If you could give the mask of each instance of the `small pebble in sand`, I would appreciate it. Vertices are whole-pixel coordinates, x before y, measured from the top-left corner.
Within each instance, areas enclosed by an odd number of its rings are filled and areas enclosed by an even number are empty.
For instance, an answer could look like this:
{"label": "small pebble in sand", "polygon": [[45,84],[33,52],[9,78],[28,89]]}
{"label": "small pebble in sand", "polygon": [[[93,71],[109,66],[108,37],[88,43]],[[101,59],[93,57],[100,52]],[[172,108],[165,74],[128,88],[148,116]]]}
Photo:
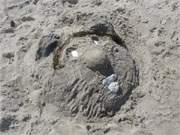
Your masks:
{"label": "small pebble in sand", "polygon": [[17,26],[16,25],[14,21],[12,19],[10,22],[10,26],[13,27]]}

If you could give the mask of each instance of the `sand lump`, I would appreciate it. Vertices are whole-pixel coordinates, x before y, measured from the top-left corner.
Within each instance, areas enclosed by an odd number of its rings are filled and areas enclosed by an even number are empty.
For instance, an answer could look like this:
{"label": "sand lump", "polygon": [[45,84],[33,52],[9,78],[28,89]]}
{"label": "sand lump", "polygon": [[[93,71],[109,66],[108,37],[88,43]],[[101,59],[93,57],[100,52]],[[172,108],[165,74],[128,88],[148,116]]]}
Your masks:
{"label": "sand lump", "polygon": [[[46,102],[51,103],[59,107],[61,111],[73,116],[79,115],[84,116],[89,119],[92,118],[99,118],[108,116],[112,116],[119,110],[121,106],[128,98],[131,92],[138,84],[138,70],[134,60],[130,55],[124,44],[121,44],[121,39],[116,33],[112,24],[108,23],[100,23],[85,29],[84,31],[76,32],[72,34],[73,36],[69,37],[68,42],[60,41],[64,42],[63,46],[57,46],[57,48],[54,52],[54,60],[56,60],[56,66],[62,64],[61,68],[56,68],[52,78],[49,82],[51,87],[44,91],[44,97]],[[115,73],[116,79],[109,83],[107,78],[113,74]],[[74,59],[72,55],[72,51],[78,52],[78,58]],[[92,40],[92,36],[94,37],[96,36],[99,40],[97,45]],[[108,83],[107,87],[102,83]]]}

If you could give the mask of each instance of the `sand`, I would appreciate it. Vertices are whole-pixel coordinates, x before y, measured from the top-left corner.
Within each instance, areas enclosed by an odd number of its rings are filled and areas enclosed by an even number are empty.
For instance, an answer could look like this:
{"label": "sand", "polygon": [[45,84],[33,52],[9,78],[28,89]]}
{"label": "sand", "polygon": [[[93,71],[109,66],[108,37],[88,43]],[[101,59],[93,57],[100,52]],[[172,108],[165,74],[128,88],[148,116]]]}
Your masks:
{"label": "sand", "polygon": [[[180,4],[179,0],[0,0],[0,7],[0,102],[0,134],[7,135],[105,135],[179,135],[180,131],[180,41]],[[105,78],[114,73],[118,75],[118,82],[121,89],[117,95],[113,95],[108,89],[104,88],[101,82]],[[98,55],[87,56],[84,63],[84,55],[94,48],[103,49],[103,58]],[[74,58],[71,52],[78,51],[78,57]],[[103,62],[106,57],[109,59],[107,64]],[[90,66],[86,65],[90,58]],[[48,36],[46,36],[52,34],[56,36]],[[98,25],[102,23],[106,25]]]}

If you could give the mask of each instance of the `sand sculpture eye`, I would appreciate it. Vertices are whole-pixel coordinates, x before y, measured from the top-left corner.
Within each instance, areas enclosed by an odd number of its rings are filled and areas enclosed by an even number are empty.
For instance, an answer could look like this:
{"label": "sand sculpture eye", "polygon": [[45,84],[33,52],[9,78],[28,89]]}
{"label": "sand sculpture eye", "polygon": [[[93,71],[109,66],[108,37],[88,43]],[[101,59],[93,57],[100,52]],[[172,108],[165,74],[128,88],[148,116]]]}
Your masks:
{"label": "sand sculpture eye", "polygon": [[127,99],[131,92],[138,84],[138,70],[134,61],[120,37],[116,33],[112,24],[105,22],[94,24],[94,25],[81,31],[72,34],[72,36],[66,41],[62,44],[60,43],[55,47],[53,59],[53,67],[56,71],[52,79],[51,84],[51,88],[46,91],[44,96],[49,99],[48,101],[58,106],[62,112],[65,111],[72,115],[80,114],[88,118],[97,118],[114,115],[119,110],[121,106]]}

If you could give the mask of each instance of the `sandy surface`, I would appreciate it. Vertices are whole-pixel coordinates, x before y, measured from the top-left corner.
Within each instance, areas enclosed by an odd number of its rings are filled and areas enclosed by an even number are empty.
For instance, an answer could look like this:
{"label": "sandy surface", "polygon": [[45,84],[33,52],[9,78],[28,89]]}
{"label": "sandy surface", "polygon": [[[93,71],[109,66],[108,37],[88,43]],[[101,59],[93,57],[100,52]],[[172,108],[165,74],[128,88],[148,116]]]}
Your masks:
{"label": "sandy surface", "polygon": [[[0,104],[0,134],[5,135],[86,135],[102,135],[100,134],[115,135],[179,135],[180,131],[180,38],[180,4],[179,0],[0,0],[0,7],[0,83],[1,87]],[[84,43],[84,39],[80,40],[69,40],[73,33],[88,29],[93,23],[97,23],[100,21],[106,21],[111,23],[119,37],[123,40],[127,48],[128,53],[135,62],[139,71],[139,85],[134,88],[130,96],[118,111],[112,116],[88,120],[77,112],[75,116],[69,115],[69,112],[62,111],[62,103],[66,104],[58,98],[59,93],[68,82],[59,80],[66,80],[66,74],[62,75],[61,73],[67,73],[69,75],[73,68],[68,68],[62,72],[60,68],[55,72],[52,65],[55,56],[51,53],[37,61],[37,53],[42,37],[50,33],[54,33],[60,36],[60,42],[65,44],[71,45],[72,41],[76,44],[90,43],[88,38]],[[98,43],[111,42],[109,36],[106,32],[107,35],[99,40]],[[64,63],[68,63],[66,56]]]}

